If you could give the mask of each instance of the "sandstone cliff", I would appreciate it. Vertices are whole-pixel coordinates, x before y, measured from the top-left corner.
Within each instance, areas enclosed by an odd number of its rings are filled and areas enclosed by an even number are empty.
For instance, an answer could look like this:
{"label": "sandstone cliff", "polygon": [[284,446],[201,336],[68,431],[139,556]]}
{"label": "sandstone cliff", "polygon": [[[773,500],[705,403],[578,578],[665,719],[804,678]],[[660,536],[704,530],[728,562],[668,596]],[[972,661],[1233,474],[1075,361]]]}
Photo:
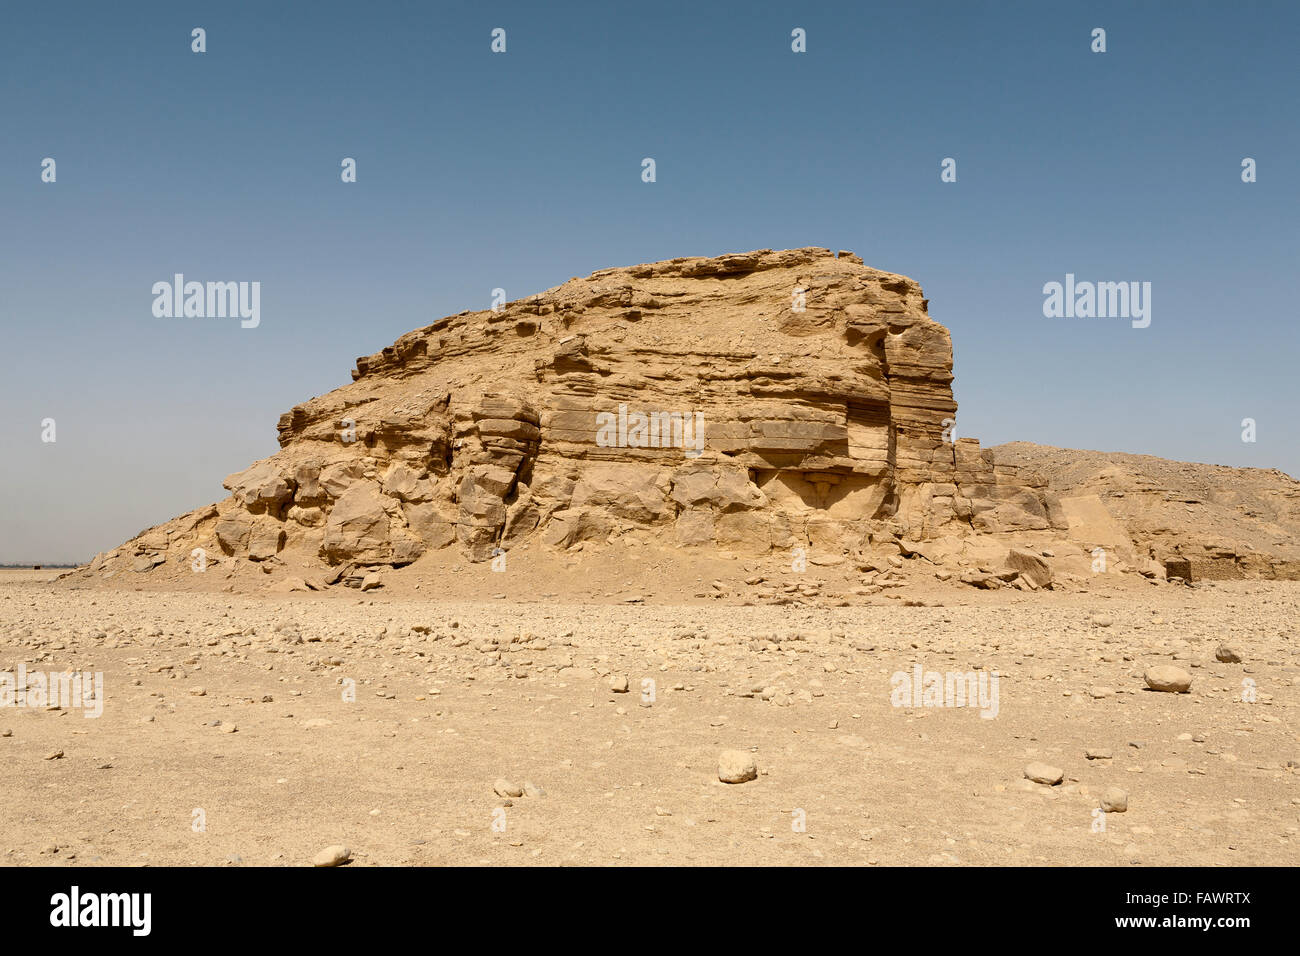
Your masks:
{"label": "sandstone cliff", "polygon": [[809,248],[675,260],[600,271],[493,310],[460,313],[403,336],[379,353],[357,359],[352,383],[293,408],[278,421],[280,452],[224,480],[231,497],[154,528],[92,563],[92,574],[190,569],[196,549],[214,564],[257,564],[322,570],[326,582],[373,566],[406,566],[430,552],[453,548],[477,563],[529,541],[551,550],[615,548],[629,535],[675,547],[758,554],[801,547],[820,554],[857,554],[875,543],[943,539],[948,553],[963,539],[1021,535],[1063,539],[1071,520],[1039,475],[981,449],[974,439],[945,440],[954,415],[951,337],[929,315],[920,286],[909,278],[868,268],[851,253]]}

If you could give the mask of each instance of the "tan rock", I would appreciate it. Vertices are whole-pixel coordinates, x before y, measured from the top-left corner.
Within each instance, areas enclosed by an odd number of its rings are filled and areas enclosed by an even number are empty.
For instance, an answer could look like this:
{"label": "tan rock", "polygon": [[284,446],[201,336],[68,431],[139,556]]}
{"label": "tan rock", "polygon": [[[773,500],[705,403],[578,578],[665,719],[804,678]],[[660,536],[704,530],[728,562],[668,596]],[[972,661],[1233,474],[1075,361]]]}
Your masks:
{"label": "tan rock", "polygon": [[348,560],[363,563],[380,563],[392,559],[392,548],[389,519],[377,487],[371,482],[358,482],[343,493],[330,512],[321,549],[323,556],[332,563]]}
{"label": "tan rock", "polygon": [[731,784],[736,784],[754,780],[758,774],[756,762],[753,754],[747,751],[733,750],[726,750],[720,754],[718,766],[718,776],[720,781]]}
{"label": "tan rock", "polygon": [[1006,561],[1006,566],[1019,572],[1020,576],[1030,582],[1037,588],[1049,587],[1053,580],[1053,574],[1046,560],[1035,552],[1022,548],[1011,548]]}
{"label": "tan rock", "polygon": [[499,796],[509,798],[515,798],[523,796],[525,791],[524,785],[504,778],[498,778],[493,785],[494,793]]}
{"label": "tan rock", "polygon": [[241,472],[228,476],[222,484],[230,490],[235,499],[248,509],[260,510],[277,506],[291,498],[295,486],[280,473],[277,463],[272,460],[264,460]]}
{"label": "tan rock", "polygon": [[1167,665],[1157,665],[1147,668],[1144,674],[1144,679],[1148,687],[1156,691],[1179,693],[1189,692],[1193,680],[1192,675],[1177,666]]}
{"label": "tan rock", "polygon": [[1064,777],[1064,771],[1060,768],[1041,762],[1034,762],[1027,765],[1024,769],[1024,778],[1037,783],[1053,786],[1061,783]]}
{"label": "tan rock", "polygon": [[323,849],[313,856],[311,864],[315,867],[335,867],[343,865],[351,859],[351,850],[344,845],[331,845]]}
{"label": "tan rock", "polygon": [[1100,799],[1100,808],[1106,812],[1126,812],[1128,807],[1128,792],[1118,787],[1110,787],[1103,792]]}
{"label": "tan rock", "polygon": [[1241,663],[1242,659],[1241,652],[1233,647],[1226,644],[1219,646],[1216,651],[1216,660],[1225,663]]}

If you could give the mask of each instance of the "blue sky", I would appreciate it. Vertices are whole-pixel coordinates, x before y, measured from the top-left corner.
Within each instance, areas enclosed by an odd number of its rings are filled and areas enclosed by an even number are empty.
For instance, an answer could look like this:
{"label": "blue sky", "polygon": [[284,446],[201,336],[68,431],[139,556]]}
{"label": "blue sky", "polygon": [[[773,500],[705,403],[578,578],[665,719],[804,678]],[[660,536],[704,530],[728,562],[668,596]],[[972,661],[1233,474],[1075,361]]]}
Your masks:
{"label": "blue sky", "polygon": [[[1,386],[0,561],[82,561],[149,526],[223,496],[222,477],[276,451],[275,419],[297,402],[347,383],[352,361],[445,314],[488,306],[495,286],[514,299],[601,268],[687,255],[814,245],[855,251],[870,265],[918,279],[954,340],[959,436],[1041,443],[1300,472],[1296,333],[1298,86],[1294,45],[1300,13],[1296,3],[363,3],[59,3],[6,5],[0,20],[0,320],[8,359]],[[153,317],[151,286],[179,271],[194,279],[261,281],[261,324]],[[1134,330],[1125,319],[1045,319],[1042,286],[1070,272],[1082,280],[1151,282],[1152,326]],[[340,182],[341,158],[357,159],[358,183]],[[939,181],[942,158],[957,159],[957,183]],[[191,28],[207,30],[207,53],[191,53]],[[492,28],[507,30],[507,53],[489,51]],[[1241,182],[1242,157],[1258,161],[1258,182]],[[1090,52],[1092,28],[1107,30],[1107,53]],[[57,160],[57,183],[40,182],[42,158]],[[807,30],[807,53],[790,51],[793,28]],[[1240,441],[1244,417],[1257,419],[1258,441]],[[56,419],[57,442],[40,442],[42,419]],[[657,160],[657,183],[639,178],[645,156]]]}

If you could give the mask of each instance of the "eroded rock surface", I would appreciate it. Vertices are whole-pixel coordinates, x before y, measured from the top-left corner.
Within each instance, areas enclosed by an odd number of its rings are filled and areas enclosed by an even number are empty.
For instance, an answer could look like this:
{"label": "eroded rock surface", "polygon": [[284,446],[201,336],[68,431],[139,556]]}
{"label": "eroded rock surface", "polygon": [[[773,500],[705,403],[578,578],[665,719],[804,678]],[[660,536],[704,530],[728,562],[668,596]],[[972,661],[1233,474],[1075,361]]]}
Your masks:
{"label": "eroded rock surface", "polygon": [[[1038,474],[965,438],[949,441],[956,415],[950,333],[929,317],[921,287],[911,279],[869,268],[851,253],[807,248],[675,260],[600,271],[498,309],[447,316],[356,362],[352,383],[295,407],[279,419],[280,452],[224,480],[231,497],[150,530],[91,564],[92,574],[187,569],[192,561],[290,563],[311,588],[357,579],[365,567],[410,565],[428,552],[452,548],[478,563],[530,541],[554,551],[615,546],[628,537],[675,547],[753,554],[803,548],[829,561],[882,546],[937,562],[980,540],[978,561],[952,560],[986,588],[1019,576],[1027,588],[1051,586],[1052,568],[1036,553],[1018,554],[1007,564],[993,555],[1027,543],[1039,551],[1087,519],[1088,499],[1065,507]],[[1140,559],[1124,528],[1102,528],[1133,565]]]}

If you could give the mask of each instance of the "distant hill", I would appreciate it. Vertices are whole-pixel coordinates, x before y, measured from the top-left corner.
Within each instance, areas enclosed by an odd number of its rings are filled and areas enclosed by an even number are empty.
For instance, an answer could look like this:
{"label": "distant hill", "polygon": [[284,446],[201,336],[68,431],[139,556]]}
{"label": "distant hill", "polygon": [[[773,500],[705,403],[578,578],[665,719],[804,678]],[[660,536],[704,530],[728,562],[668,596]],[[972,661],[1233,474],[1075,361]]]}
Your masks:
{"label": "distant hill", "polygon": [[1241,468],[1175,461],[1145,455],[1060,448],[1015,441],[991,448],[996,463],[1038,473],[1062,502],[1094,495],[1129,534],[1138,553],[1163,559],[1176,555],[1190,559],[1202,577],[1229,577],[1241,575],[1300,577],[1300,482],[1278,469]]}

